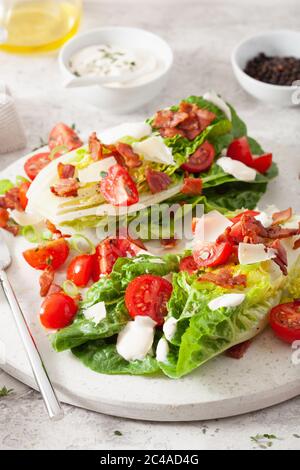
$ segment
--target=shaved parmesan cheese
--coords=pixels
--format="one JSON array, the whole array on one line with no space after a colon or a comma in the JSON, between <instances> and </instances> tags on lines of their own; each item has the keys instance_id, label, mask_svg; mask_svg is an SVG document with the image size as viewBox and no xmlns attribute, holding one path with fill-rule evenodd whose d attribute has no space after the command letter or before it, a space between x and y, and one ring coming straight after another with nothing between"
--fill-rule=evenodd
<instances>
[{"instance_id":1,"label":"shaved parmesan cheese","mask_svg":"<svg viewBox=\"0 0 300 470\"><path fill-rule=\"evenodd\" d=\"M11 212L11 216L17 224L22 225L20 226L32 225L36 225L42 221L44 219L39 214L35 214L31 213L18 211L16 210L12 210Z\"/></svg>"},{"instance_id":2,"label":"shaved parmesan cheese","mask_svg":"<svg viewBox=\"0 0 300 470\"><path fill-rule=\"evenodd\" d=\"M126 123L107 129L103 131L99 132L99 137L102 142L106 144L110 144L114 143L123 137L128 136L132 137L136 139L140 139L150 135L152 131L152 129L150 125L144 122L135 122L131 123Z\"/></svg>"},{"instance_id":3,"label":"shaved parmesan cheese","mask_svg":"<svg viewBox=\"0 0 300 470\"><path fill-rule=\"evenodd\" d=\"M136 316L133 321L129 321L124 328L118 335L116 347L118 354L128 361L139 360L143 360L151 349L152 347L154 336L154 329L156 324L149 316Z\"/></svg>"},{"instance_id":4,"label":"shaved parmesan cheese","mask_svg":"<svg viewBox=\"0 0 300 470\"><path fill-rule=\"evenodd\" d=\"M270 227L272 224L273 223L272 214L276 212L279 212L279 210L276 206L272 205L268 205L262 212L260 209L256 209L261 213L256 216L255 217L256 220L260 221L262 225L266 228Z\"/></svg>"},{"instance_id":5,"label":"shaved parmesan cheese","mask_svg":"<svg viewBox=\"0 0 300 470\"><path fill-rule=\"evenodd\" d=\"M133 143L132 147L134 151L138 154L143 156L145 160L159 163L169 165L175 165L171 149L165 145L164 140L159 136L152 136L140 142Z\"/></svg>"},{"instance_id":6,"label":"shaved parmesan cheese","mask_svg":"<svg viewBox=\"0 0 300 470\"><path fill-rule=\"evenodd\" d=\"M82 169L78 169L78 177L80 182L83 183L98 182L101 178L100 173L103 172L107 172L110 167L117 163L117 162L114 157L108 157L101 160L95 162Z\"/></svg>"},{"instance_id":7,"label":"shaved parmesan cheese","mask_svg":"<svg viewBox=\"0 0 300 470\"><path fill-rule=\"evenodd\" d=\"M214 90L211 90L203 95L204 99L211 102L212 103L224 112L225 116L231 121L232 117L231 115L231 111L229 107L223 99L218 96Z\"/></svg>"},{"instance_id":8,"label":"shaved parmesan cheese","mask_svg":"<svg viewBox=\"0 0 300 470\"><path fill-rule=\"evenodd\" d=\"M105 302L101 301L103 302L99 302L88 308L83 311L83 314L86 319L93 321L94 324L97 325L105 318L106 318L106 311Z\"/></svg>"},{"instance_id":9,"label":"shaved parmesan cheese","mask_svg":"<svg viewBox=\"0 0 300 470\"><path fill-rule=\"evenodd\" d=\"M230 294L225 294L212 300L208 303L208 307L213 311L224 307L235 307L239 305L243 302L245 298L245 294L239 293L232 293Z\"/></svg>"},{"instance_id":10,"label":"shaved parmesan cheese","mask_svg":"<svg viewBox=\"0 0 300 470\"><path fill-rule=\"evenodd\" d=\"M170 317L164 322L163 327L163 331L167 340L171 341L171 340L174 336L176 332L177 326L177 319L173 317Z\"/></svg>"},{"instance_id":11,"label":"shaved parmesan cheese","mask_svg":"<svg viewBox=\"0 0 300 470\"><path fill-rule=\"evenodd\" d=\"M284 228L295 229L297 229L299 227L300 221L300 216L298 215L293 215L288 221L283 224L282 224Z\"/></svg>"},{"instance_id":12,"label":"shaved parmesan cheese","mask_svg":"<svg viewBox=\"0 0 300 470\"><path fill-rule=\"evenodd\" d=\"M269 260L277 256L274 250L270 248L266 248L264 244L257 244L239 243L238 250L238 255L239 263L242 265L252 264L261 262Z\"/></svg>"},{"instance_id":13,"label":"shaved parmesan cheese","mask_svg":"<svg viewBox=\"0 0 300 470\"><path fill-rule=\"evenodd\" d=\"M158 342L157 344L156 353L156 358L158 362L166 363L167 362L167 358L169 351L169 347L168 343L165 338L161 338Z\"/></svg>"},{"instance_id":14,"label":"shaved parmesan cheese","mask_svg":"<svg viewBox=\"0 0 300 470\"><path fill-rule=\"evenodd\" d=\"M215 163L222 168L224 172L229 174L233 176L238 180L247 182L254 181L256 177L256 172L254 169L249 167L240 161L234 160L228 157L220 157Z\"/></svg>"},{"instance_id":15,"label":"shaved parmesan cheese","mask_svg":"<svg viewBox=\"0 0 300 470\"><path fill-rule=\"evenodd\" d=\"M195 235L194 240L196 241L215 242L220 235L227 229L225 228L232 226L232 222L218 211L215 210L203 215L198 221L196 225L195 231Z\"/></svg>"}]
</instances>

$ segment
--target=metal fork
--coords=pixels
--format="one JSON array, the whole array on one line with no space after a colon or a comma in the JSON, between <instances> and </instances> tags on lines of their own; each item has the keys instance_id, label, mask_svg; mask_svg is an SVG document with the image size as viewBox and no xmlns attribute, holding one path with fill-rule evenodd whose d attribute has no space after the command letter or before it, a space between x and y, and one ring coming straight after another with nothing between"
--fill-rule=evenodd
<instances>
[{"instance_id":1,"label":"metal fork","mask_svg":"<svg viewBox=\"0 0 300 470\"><path fill-rule=\"evenodd\" d=\"M58 400L34 340L31 334L25 318L5 271L11 263L11 257L7 246L0 232L0 282L3 288L4 292L13 314L19 334L21 338L31 366L34 376L36 382L42 395L48 413L50 418L56 420L63 418L63 411L60 403Z\"/></svg>"}]
</instances>

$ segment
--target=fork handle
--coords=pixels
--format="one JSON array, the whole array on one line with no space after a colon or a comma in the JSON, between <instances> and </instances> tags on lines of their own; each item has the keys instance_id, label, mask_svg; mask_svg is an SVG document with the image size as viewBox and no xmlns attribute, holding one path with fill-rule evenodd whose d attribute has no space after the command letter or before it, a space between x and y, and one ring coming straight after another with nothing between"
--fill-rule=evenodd
<instances>
[{"instance_id":1,"label":"fork handle","mask_svg":"<svg viewBox=\"0 0 300 470\"><path fill-rule=\"evenodd\" d=\"M57 420L63 418L63 411L60 403L58 400L49 378L41 357L38 351L37 347L31 334L25 318L12 288L6 273L4 270L0 270L0 281L14 317L18 331L23 343L26 352L37 384L41 393L50 418Z\"/></svg>"}]
</instances>

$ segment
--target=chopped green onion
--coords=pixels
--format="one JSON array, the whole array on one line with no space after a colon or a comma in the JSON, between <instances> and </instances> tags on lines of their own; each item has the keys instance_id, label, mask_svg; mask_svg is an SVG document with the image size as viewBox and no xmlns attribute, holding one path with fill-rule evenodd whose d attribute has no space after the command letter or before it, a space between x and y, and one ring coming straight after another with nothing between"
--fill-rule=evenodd
<instances>
[{"instance_id":1,"label":"chopped green onion","mask_svg":"<svg viewBox=\"0 0 300 470\"><path fill-rule=\"evenodd\" d=\"M79 291L77 287L72 280L65 280L62 285L63 290L65 293L66 294L71 297L75 297L78 295Z\"/></svg>"},{"instance_id":2,"label":"chopped green onion","mask_svg":"<svg viewBox=\"0 0 300 470\"><path fill-rule=\"evenodd\" d=\"M71 237L70 242L72 248L76 251L83 254L94 254L95 252L95 247L94 245L88 238L81 234L76 234ZM81 245L85 245L85 247L83 246L79 246Z\"/></svg>"},{"instance_id":3,"label":"chopped green onion","mask_svg":"<svg viewBox=\"0 0 300 470\"><path fill-rule=\"evenodd\" d=\"M56 154L59 153L66 153L68 151L68 147L64 145L60 145L53 148L49 155L49 159L52 160L54 159Z\"/></svg>"},{"instance_id":4,"label":"chopped green onion","mask_svg":"<svg viewBox=\"0 0 300 470\"><path fill-rule=\"evenodd\" d=\"M1 181L0 179L0 193L1 195L5 194L8 190L14 187L14 185L10 180L6 179L2 179Z\"/></svg>"},{"instance_id":5,"label":"chopped green onion","mask_svg":"<svg viewBox=\"0 0 300 470\"><path fill-rule=\"evenodd\" d=\"M53 238L53 233L49 230L47 229L42 232L41 238L46 241L54 239Z\"/></svg>"},{"instance_id":6,"label":"chopped green onion","mask_svg":"<svg viewBox=\"0 0 300 470\"><path fill-rule=\"evenodd\" d=\"M27 225L22 228L22 234L26 240L30 242L31 243L37 243L39 240L40 239L39 234L35 228L35 227L31 225Z\"/></svg>"},{"instance_id":7,"label":"chopped green onion","mask_svg":"<svg viewBox=\"0 0 300 470\"><path fill-rule=\"evenodd\" d=\"M26 178L20 175L17 175L16 178L16 186L20 186L23 183L28 182L30 181Z\"/></svg>"}]
</instances>

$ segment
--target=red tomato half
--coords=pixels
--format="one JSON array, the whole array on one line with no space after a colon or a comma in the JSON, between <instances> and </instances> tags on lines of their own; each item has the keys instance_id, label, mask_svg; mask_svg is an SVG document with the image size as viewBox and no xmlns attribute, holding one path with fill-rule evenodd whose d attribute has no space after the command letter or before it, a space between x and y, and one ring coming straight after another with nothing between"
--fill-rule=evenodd
<instances>
[{"instance_id":1,"label":"red tomato half","mask_svg":"<svg viewBox=\"0 0 300 470\"><path fill-rule=\"evenodd\" d=\"M31 183L26 181L26 182L21 183L21 184L19 187L19 198L21 206L25 211L28 201L27 196L27 192L29 188Z\"/></svg>"},{"instance_id":2,"label":"red tomato half","mask_svg":"<svg viewBox=\"0 0 300 470\"><path fill-rule=\"evenodd\" d=\"M52 130L49 136L48 143L50 150L54 149L55 147L63 145L67 147L69 151L73 150L82 146L83 143L75 131L64 123L58 123Z\"/></svg>"},{"instance_id":3,"label":"red tomato half","mask_svg":"<svg viewBox=\"0 0 300 470\"><path fill-rule=\"evenodd\" d=\"M101 180L100 185L100 190L106 200L110 203L115 206L129 206L138 202L139 196L137 188L133 180L127 170L119 164L115 164L109 168L108 172L106 177Z\"/></svg>"},{"instance_id":4,"label":"red tomato half","mask_svg":"<svg viewBox=\"0 0 300 470\"><path fill-rule=\"evenodd\" d=\"M24 169L28 177L32 180L36 177L41 170L49 164L51 160L50 161L49 155L50 157L50 152L41 152L43 153L38 153L34 155L27 160L24 165Z\"/></svg>"},{"instance_id":5,"label":"red tomato half","mask_svg":"<svg viewBox=\"0 0 300 470\"><path fill-rule=\"evenodd\" d=\"M41 306L40 311L40 320L42 324L45 328L52 329L58 329L63 328L69 325L72 321L77 312L78 307L73 299L67 295L61 292L57 292L59 293L54 293L47 296Z\"/></svg>"},{"instance_id":6,"label":"red tomato half","mask_svg":"<svg viewBox=\"0 0 300 470\"><path fill-rule=\"evenodd\" d=\"M128 284L125 293L125 304L131 317L140 316L150 316L158 325L162 325L167 312L167 304L172 292L172 284L162 277L148 274L145 274L137 277Z\"/></svg>"},{"instance_id":7,"label":"red tomato half","mask_svg":"<svg viewBox=\"0 0 300 470\"><path fill-rule=\"evenodd\" d=\"M67 279L73 281L76 286L81 287L85 287L88 283L92 275L94 264L95 256L93 255L84 254L74 257L70 263L67 270Z\"/></svg>"},{"instance_id":8,"label":"red tomato half","mask_svg":"<svg viewBox=\"0 0 300 470\"><path fill-rule=\"evenodd\" d=\"M238 223L242 217L242 216L247 215L255 217L256 216L260 214L260 212L252 210L246 210L244 211L232 218L230 218L230 220L234 225L237 221Z\"/></svg>"},{"instance_id":9,"label":"red tomato half","mask_svg":"<svg viewBox=\"0 0 300 470\"><path fill-rule=\"evenodd\" d=\"M44 245L41 245L35 248L26 250L23 255L28 264L34 268L39 270L43 270L47 268L52 267L53 270L57 270L66 260L68 256L69 252L69 246L64 238L60 238L49 242Z\"/></svg>"},{"instance_id":10,"label":"red tomato half","mask_svg":"<svg viewBox=\"0 0 300 470\"><path fill-rule=\"evenodd\" d=\"M241 138L234 140L229 146L227 150L227 156L235 160L236 160L240 161L246 165L251 167L253 162L251 150L248 142L247 137L241 137Z\"/></svg>"},{"instance_id":11,"label":"red tomato half","mask_svg":"<svg viewBox=\"0 0 300 470\"><path fill-rule=\"evenodd\" d=\"M193 257L198 267L212 267L221 265L226 263L230 256L232 252L232 247L229 242L213 243L207 242L203 242L195 249L193 253Z\"/></svg>"},{"instance_id":12,"label":"red tomato half","mask_svg":"<svg viewBox=\"0 0 300 470\"><path fill-rule=\"evenodd\" d=\"M190 173L200 173L209 169L212 165L215 154L215 150L212 144L207 141L200 145L197 149L189 158L187 162L180 166L182 169Z\"/></svg>"},{"instance_id":13,"label":"red tomato half","mask_svg":"<svg viewBox=\"0 0 300 470\"><path fill-rule=\"evenodd\" d=\"M179 270L182 271L186 271L190 274L192 274L198 271L198 267L192 255L190 256L184 257L180 262L179 266Z\"/></svg>"},{"instance_id":14,"label":"red tomato half","mask_svg":"<svg viewBox=\"0 0 300 470\"><path fill-rule=\"evenodd\" d=\"M272 153L267 153L262 155L255 157L257 156L253 156L253 160L252 167L257 171L261 173L266 173L272 164Z\"/></svg>"},{"instance_id":15,"label":"red tomato half","mask_svg":"<svg viewBox=\"0 0 300 470\"><path fill-rule=\"evenodd\" d=\"M300 300L294 300L296 301L278 305L273 308L270 313L270 325L277 336L282 340L288 343L292 343L296 340L300 340Z\"/></svg>"}]
</instances>

